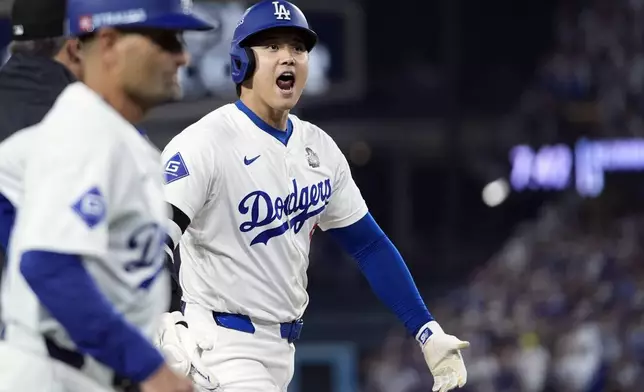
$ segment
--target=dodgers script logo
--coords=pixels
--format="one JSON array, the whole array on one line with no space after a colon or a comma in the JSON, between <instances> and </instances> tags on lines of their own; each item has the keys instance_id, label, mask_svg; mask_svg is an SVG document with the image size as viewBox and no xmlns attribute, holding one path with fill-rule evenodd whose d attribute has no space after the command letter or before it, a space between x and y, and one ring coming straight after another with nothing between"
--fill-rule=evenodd
<instances>
[{"instance_id":1,"label":"dodgers script logo","mask_svg":"<svg viewBox=\"0 0 644 392\"><path fill-rule=\"evenodd\" d=\"M251 242L251 246L260 243L267 244L270 239L284 234L289 228L293 228L295 234L299 233L307 220L321 213L326 207L332 192L331 181L327 179L316 184L298 189L297 181L293 179L293 191L284 198L278 197L274 200L266 192L258 190L250 193L243 198L239 204L238 209L242 215L249 215L250 220L243 222L239 227L241 231L245 233L257 228L268 226L277 220L281 220L283 216L297 215L292 217L280 226L265 230L258 234Z\"/></svg>"}]
</instances>

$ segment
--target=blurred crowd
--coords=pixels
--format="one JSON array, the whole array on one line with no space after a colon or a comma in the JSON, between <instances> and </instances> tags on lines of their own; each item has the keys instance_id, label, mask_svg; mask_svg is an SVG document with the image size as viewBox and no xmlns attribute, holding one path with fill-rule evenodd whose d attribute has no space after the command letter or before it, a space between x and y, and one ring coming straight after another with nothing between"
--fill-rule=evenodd
<instances>
[{"instance_id":1,"label":"blurred crowd","mask_svg":"<svg viewBox=\"0 0 644 392\"><path fill-rule=\"evenodd\" d=\"M468 392L542 392L639 391L644 383L644 231L644 213L612 213L606 215L604 205L596 207L547 206L537 221L520 229L501 251L485 266L465 288L456 291L432 308L446 330L470 341L473 346L464 353L469 371ZM395 329L369 365L365 392L417 392L430 390L431 380L414 341Z\"/></svg>"},{"instance_id":2,"label":"blurred crowd","mask_svg":"<svg viewBox=\"0 0 644 392\"><path fill-rule=\"evenodd\" d=\"M582 134L598 136L643 136L644 88L644 0L562 0L554 24L554 48L544 59L538 70L534 83L524 94L513 126L521 126L530 140L535 142L572 141Z\"/></svg>"},{"instance_id":3,"label":"blurred crowd","mask_svg":"<svg viewBox=\"0 0 644 392\"><path fill-rule=\"evenodd\" d=\"M472 342L472 347L464 353L469 373L468 392L544 392L639 391L644 382L644 229L644 213L610 209L605 204L588 206L553 205L545 207L539 219L520 228L517 233L495 257L489 261L467 286L454 292L439 303L431 303L434 313L446 330ZM414 341L398 330L393 330L381 350L368 364L365 392L413 392L430 390L431 379Z\"/></svg>"},{"instance_id":4,"label":"blurred crowd","mask_svg":"<svg viewBox=\"0 0 644 392\"><path fill-rule=\"evenodd\" d=\"M447 331L471 342L472 346L465 354L470 379L465 392L550 392L641 391L644 380L644 214L635 210L639 201L624 201L625 190L608 200L547 205L539 218L520 227L503 249L484 266L467 285L430 306ZM555 23L556 49L546 58L519 106L514 125L526 131L524 143L572 142L582 135L593 137L644 136L644 22L644 0L599 0L588 2L562 1ZM378 353L366 362L364 392L418 392L431 390L432 380L415 342L396 328L386 340ZM610 203L627 208L613 209Z\"/></svg>"}]
</instances>

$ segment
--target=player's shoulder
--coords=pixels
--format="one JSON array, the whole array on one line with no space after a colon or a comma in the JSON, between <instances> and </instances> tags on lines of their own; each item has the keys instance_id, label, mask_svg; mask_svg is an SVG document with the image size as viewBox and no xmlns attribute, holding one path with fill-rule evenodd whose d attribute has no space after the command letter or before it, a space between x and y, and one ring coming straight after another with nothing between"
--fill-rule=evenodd
<instances>
[{"instance_id":1,"label":"player's shoulder","mask_svg":"<svg viewBox=\"0 0 644 392\"><path fill-rule=\"evenodd\" d=\"M163 153L181 149L195 152L200 150L205 151L211 151L215 150L223 143L229 142L232 138L236 137L235 130L235 115L236 108L234 104L227 104L212 111L190 125L172 138L165 148Z\"/></svg>"},{"instance_id":2,"label":"player's shoulder","mask_svg":"<svg viewBox=\"0 0 644 392\"><path fill-rule=\"evenodd\" d=\"M223 136L234 135L236 128L236 122L239 115L239 111L234 104L230 103L222 106L209 113L185 129L182 133L193 135L207 136L211 139L218 139Z\"/></svg>"},{"instance_id":3,"label":"player's shoulder","mask_svg":"<svg viewBox=\"0 0 644 392\"><path fill-rule=\"evenodd\" d=\"M234 129L233 111L232 109L236 107L232 104L227 104L216 109L209 113L190 125L174 137L170 143L174 144L181 143L185 143L194 144L195 141L198 146L207 147L210 142L221 140L221 136L232 133Z\"/></svg>"},{"instance_id":4,"label":"player's shoulder","mask_svg":"<svg viewBox=\"0 0 644 392\"><path fill-rule=\"evenodd\" d=\"M301 119L297 115L290 114L289 118L293 124L294 129L298 130L301 134L302 139L307 143L316 144L329 148L336 149L338 148L332 137L320 127L308 121Z\"/></svg>"}]
</instances>

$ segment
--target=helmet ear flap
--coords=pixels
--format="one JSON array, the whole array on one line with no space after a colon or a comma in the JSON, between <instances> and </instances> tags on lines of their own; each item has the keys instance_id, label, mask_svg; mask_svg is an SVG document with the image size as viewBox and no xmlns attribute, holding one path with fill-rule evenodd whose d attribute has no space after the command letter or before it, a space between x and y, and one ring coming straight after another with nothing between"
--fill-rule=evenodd
<instances>
[{"instance_id":1,"label":"helmet ear flap","mask_svg":"<svg viewBox=\"0 0 644 392\"><path fill-rule=\"evenodd\" d=\"M240 84L251 77L255 69L256 63L255 55L252 49L247 47L240 47L235 45L231 51L231 74L234 84Z\"/></svg>"}]
</instances>

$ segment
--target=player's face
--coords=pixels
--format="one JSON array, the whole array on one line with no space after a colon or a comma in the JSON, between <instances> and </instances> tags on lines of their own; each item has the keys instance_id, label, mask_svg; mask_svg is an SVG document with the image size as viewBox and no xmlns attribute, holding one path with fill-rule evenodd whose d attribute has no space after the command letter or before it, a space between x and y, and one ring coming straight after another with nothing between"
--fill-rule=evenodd
<instances>
[{"instance_id":1,"label":"player's face","mask_svg":"<svg viewBox=\"0 0 644 392\"><path fill-rule=\"evenodd\" d=\"M178 69L188 63L188 56L184 49L181 34L173 31L149 29L125 33L120 41L120 58L118 70L125 92L137 102L150 107L180 98L182 93L178 78Z\"/></svg>"},{"instance_id":2,"label":"player's face","mask_svg":"<svg viewBox=\"0 0 644 392\"><path fill-rule=\"evenodd\" d=\"M309 68L309 54L304 43L296 32L288 29L284 30L273 30L259 36L250 44L256 55L256 68L252 81L252 90L270 107L277 110L289 110L293 108L300 98L307 81Z\"/></svg>"}]
</instances>

